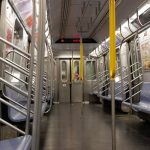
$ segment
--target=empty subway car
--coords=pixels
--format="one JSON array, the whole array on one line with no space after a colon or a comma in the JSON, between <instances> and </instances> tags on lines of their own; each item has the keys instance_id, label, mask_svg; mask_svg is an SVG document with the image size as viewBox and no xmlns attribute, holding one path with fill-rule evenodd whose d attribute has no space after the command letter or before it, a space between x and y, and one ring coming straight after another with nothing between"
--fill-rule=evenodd
<instances>
[{"instance_id":1,"label":"empty subway car","mask_svg":"<svg viewBox=\"0 0 150 150\"><path fill-rule=\"evenodd\" d=\"M148 130L150 118L150 0L138 0L134 1L126 0L59 0L1 0L0 6L0 85L0 150L83 150L112 149L114 150L123 148L130 150L137 148L139 150L146 150L150 148L149 141L150 134Z\"/></svg>"}]
</instances>

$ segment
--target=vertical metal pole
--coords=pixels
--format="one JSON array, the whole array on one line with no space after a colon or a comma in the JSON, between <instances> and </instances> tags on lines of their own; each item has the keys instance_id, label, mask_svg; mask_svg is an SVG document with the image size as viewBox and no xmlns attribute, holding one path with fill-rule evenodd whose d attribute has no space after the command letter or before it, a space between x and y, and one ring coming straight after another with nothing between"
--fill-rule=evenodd
<instances>
[{"instance_id":1,"label":"vertical metal pole","mask_svg":"<svg viewBox=\"0 0 150 150\"><path fill-rule=\"evenodd\" d=\"M55 95L55 78L56 74L55 73L55 68L56 70L55 65L56 65L55 62L53 54L52 53L53 63L53 99Z\"/></svg>"},{"instance_id":2,"label":"vertical metal pole","mask_svg":"<svg viewBox=\"0 0 150 150\"><path fill-rule=\"evenodd\" d=\"M33 135L32 142L32 150L39 150L40 134L41 115L42 98L43 80L44 65L44 61L45 43L45 22L46 0L39 0L39 23L38 34L39 32L37 47L38 51L37 58L36 78L36 83L35 100L34 113L33 128L32 137Z\"/></svg>"},{"instance_id":3,"label":"vertical metal pole","mask_svg":"<svg viewBox=\"0 0 150 150\"><path fill-rule=\"evenodd\" d=\"M36 20L36 1L34 0L32 0L33 6L33 17L32 32L31 47L31 56L30 63L29 78L28 91L28 95L27 110L27 115L26 122L26 126L25 130L26 134L30 134L29 133L30 126L29 128L30 122L30 112L31 102L32 86L33 75L34 63L34 54L35 40L35 36Z\"/></svg>"},{"instance_id":4,"label":"vertical metal pole","mask_svg":"<svg viewBox=\"0 0 150 150\"><path fill-rule=\"evenodd\" d=\"M116 150L116 123L115 119L116 121L115 114L115 80L111 80L111 95L112 99L111 103L112 103L111 107L112 115L112 150Z\"/></svg>"},{"instance_id":5,"label":"vertical metal pole","mask_svg":"<svg viewBox=\"0 0 150 150\"><path fill-rule=\"evenodd\" d=\"M115 0L109 0L109 21L110 37L110 54L109 52L110 58L110 70L111 86L111 92L112 102L111 100L112 104L112 150L116 150L116 132L115 115L115 84L116 68L116 37L115 33L116 23L116 19L115 8L116 10L115 4Z\"/></svg>"},{"instance_id":6,"label":"vertical metal pole","mask_svg":"<svg viewBox=\"0 0 150 150\"><path fill-rule=\"evenodd\" d=\"M96 71L97 69L96 74L96 78L97 78L96 82L98 83L97 87L98 95L99 93L100 85L98 84L100 84L99 71L99 65L100 67L99 62L99 58L97 58L96 61L96 69L97 67Z\"/></svg>"},{"instance_id":7,"label":"vertical metal pole","mask_svg":"<svg viewBox=\"0 0 150 150\"><path fill-rule=\"evenodd\" d=\"M6 20L5 22L6 16L6 5L7 1L5 0L4 2L4 0L0 3L2 3L1 6L1 12L0 23L1 21L0 26L0 36L4 38L6 37L6 31L5 33L6 28L6 24L5 26ZM4 55L4 51L5 47L3 43L1 41L0 43L0 50L1 48L0 53L0 57L4 58L3 57ZM2 63L0 63L0 67L1 69L0 73L0 77L4 77L4 72L3 72L5 65ZM3 137L1 136L3 136L2 127L2 123L0 123L0 141ZM1 107L2 109L2 104L0 101L0 119L2 116L2 112ZM4 84L0 83L0 91L2 94L3 85Z\"/></svg>"},{"instance_id":8,"label":"vertical metal pole","mask_svg":"<svg viewBox=\"0 0 150 150\"><path fill-rule=\"evenodd\" d=\"M124 88L125 90L124 84L125 82L124 81L125 79L123 78L127 75L124 75L123 70L123 68L121 60L121 53L122 43L119 49L119 53L118 51L119 55L119 62L120 60L119 67L120 67L119 71L121 79L121 94L124 102L125 98L125 93Z\"/></svg>"},{"instance_id":9,"label":"vertical metal pole","mask_svg":"<svg viewBox=\"0 0 150 150\"><path fill-rule=\"evenodd\" d=\"M131 49L130 51L128 50L129 55L128 53L127 57L128 71L128 81L129 85L128 83L129 90L129 94L130 100L129 98L130 102L131 106L130 104L131 107L132 108L132 92L131 87L132 89L131 79L132 81L131 76L131 72L130 63L131 53ZM131 108L131 111L133 110Z\"/></svg>"},{"instance_id":10,"label":"vertical metal pole","mask_svg":"<svg viewBox=\"0 0 150 150\"><path fill-rule=\"evenodd\" d=\"M53 94L53 76L54 78L53 74L53 70L54 72L53 67L53 56L51 54L51 61L50 59L51 63L51 94L50 107L52 106Z\"/></svg>"}]
</instances>

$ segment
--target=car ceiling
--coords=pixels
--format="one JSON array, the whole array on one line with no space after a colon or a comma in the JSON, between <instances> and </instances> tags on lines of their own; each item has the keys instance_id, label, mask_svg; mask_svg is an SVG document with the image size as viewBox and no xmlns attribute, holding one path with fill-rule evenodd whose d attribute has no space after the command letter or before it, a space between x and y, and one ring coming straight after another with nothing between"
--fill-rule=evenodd
<instances>
[{"instance_id":1,"label":"car ceiling","mask_svg":"<svg viewBox=\"0 0 150 150\"><path fill-rule=\"evenodd\" d=\"M96 48L101 41L108 37L109 31L109 23L108 16L109 6L108 4L109 0L47 0L48 12L48 17L50 29L52 40L52 47L54 52L54 56L58 56L64 52L67 55L71 55L72 51L76 51L76 53L79 53L79 43L77 44L65 44L55 43L58 39L62 38L80 38L78 37L87 38L93 38L96 42L97 40L97 44L93 43L89 44L84 44L84 55L87 56L92 50ZM125 19L131 14L136 11L137 7L144 1L142 0L116 0L117 8L116 7L116 12L117 28L121 24L124 19Z\"/></svg>"}]
</instances>

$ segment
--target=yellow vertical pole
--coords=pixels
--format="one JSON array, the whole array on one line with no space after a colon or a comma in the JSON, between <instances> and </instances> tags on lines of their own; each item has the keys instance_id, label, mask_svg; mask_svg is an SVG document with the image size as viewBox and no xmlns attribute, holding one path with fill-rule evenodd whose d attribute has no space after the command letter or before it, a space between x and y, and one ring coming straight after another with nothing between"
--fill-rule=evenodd
<instances>
[{"instance_id":1,"label":"yellow vertical pole","mask_svg":"<svg viewBox=\"0 0 150 150\"><path fill-rule=\"evenodd\" d=\"M113 81L115 79L116 71L116 37L115 33L116 27L116 20L115 5L115 0L109 0L109 22L110 38L110 77Z\"/></svg>"},{"instance_id":2,"label":"yellow vertical pole","mask_svg":"<svg viewBox=\"0 0 150 150\"><path fill-rule=\"evenodd\" d=\"M74 81L74 65L73 54L73 50L72 52L72 81Z\"/></svg>"},{"instance_id":3,"label":"yellow vertical pole","mask_svg":"<svg viewBox=\"0 0 150 150\"><path fill-rule=\"evenodd\" d=\"M84 79L83 75L84 77L84 71L83 73L84 69L84 65L83 62L84 64L83 55L83 45L82 38L80 38L80 80L83 80Z\"/></svg>"},{"instance_id":4,"label":"yellow vertical pole","mask_svg":"<svg viewBox=\"0 0 150 150\"><path fill-rule=\"evenodd\" d=\"M115 84L116 68L116 37L115 33L116 23L116 17L115 8L116 10L115 4L115 0L109 0L109 21L110 43L110 51L109 55L110 61L109 60L110 66L110 71L111 87L111 99L112 97L111 103L112 119L112 150L116 150L116 126L115 109Z\"/></svg>"}]
</instances>

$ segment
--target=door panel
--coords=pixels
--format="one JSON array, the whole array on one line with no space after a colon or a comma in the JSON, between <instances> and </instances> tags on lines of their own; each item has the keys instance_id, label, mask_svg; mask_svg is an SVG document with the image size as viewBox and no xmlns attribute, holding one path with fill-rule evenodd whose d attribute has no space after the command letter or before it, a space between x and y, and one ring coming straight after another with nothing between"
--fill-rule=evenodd
<instances>
[{"instance_id":1,"label":"door panel","mask_svg":"<svg viewBox=\"0 0 150 150\"><path fill-rule=\"evenodd\" d=\"M64 59L65 60L60 60L60 73L59 80L60 78L59 87L59 101L62 102L69 102L67 103L74 102L82 102L83 100L83 82L81 82L79 77L80 75L80 61L78 60L73 60L73 64L74 63L72 66L72 62L69 58L68 60ZM71 77L72 74L74 76L74 78ZM71 79L74 79L72 81L71 83ZM72 68L73 66L73 70ZM72 73L71 72L72 70Z\"/></svg>"},{"instance_id":2,"label":"door panel","mask_svg":"<svg viewBox=\"0 0 150 150\"><path fill-rule=\"evenodd\" d=\"M96 72L99 72L97 71L96 70L96 66L97 68L96 61L93 59L86 59L84 63L84 74L85 72L84 77L84 101L90 101L91 99L90 95L88 94L94 91L92 89L96 84Z\"/></svg>"},{"instance_id":3,"label":"door panel","mask_svg":"<svg viewBox=\"0 0 150 150\"><path fill-rule=\"evenodd\" d=\"M60 75L59 90L59 101L62 102L69 102L70 104L70 60L60 60Z\"/></svg>"},{"instance_id":4,"label":"door panel","mask_svg":"<svg viewBox=\"0 0 150 150\"><path fill-rule=\"evenodd\" d=\"M71 102L74 102L72 103L77 102L82 102L83 100L83 83L79 81L80 82L73 82L72 84L72 88L71 92L72 90L71 95Z\"/></svg>"},{"instance_id":5,"label":"door panel","mask_svg":"<svg viewBox=\"0 0 150 150\"><path fill-rule=\"evenodd\" d=\"M78 60L73 60L73 65L70 66L74 67L72 69L74 78L73 76L73 80L74 79L72 82L71 91L71 102L82 102L83 100L83 88L82 84L83 85L81 81L80 80L80 61Z\"/></svg>"}]
</instances>

